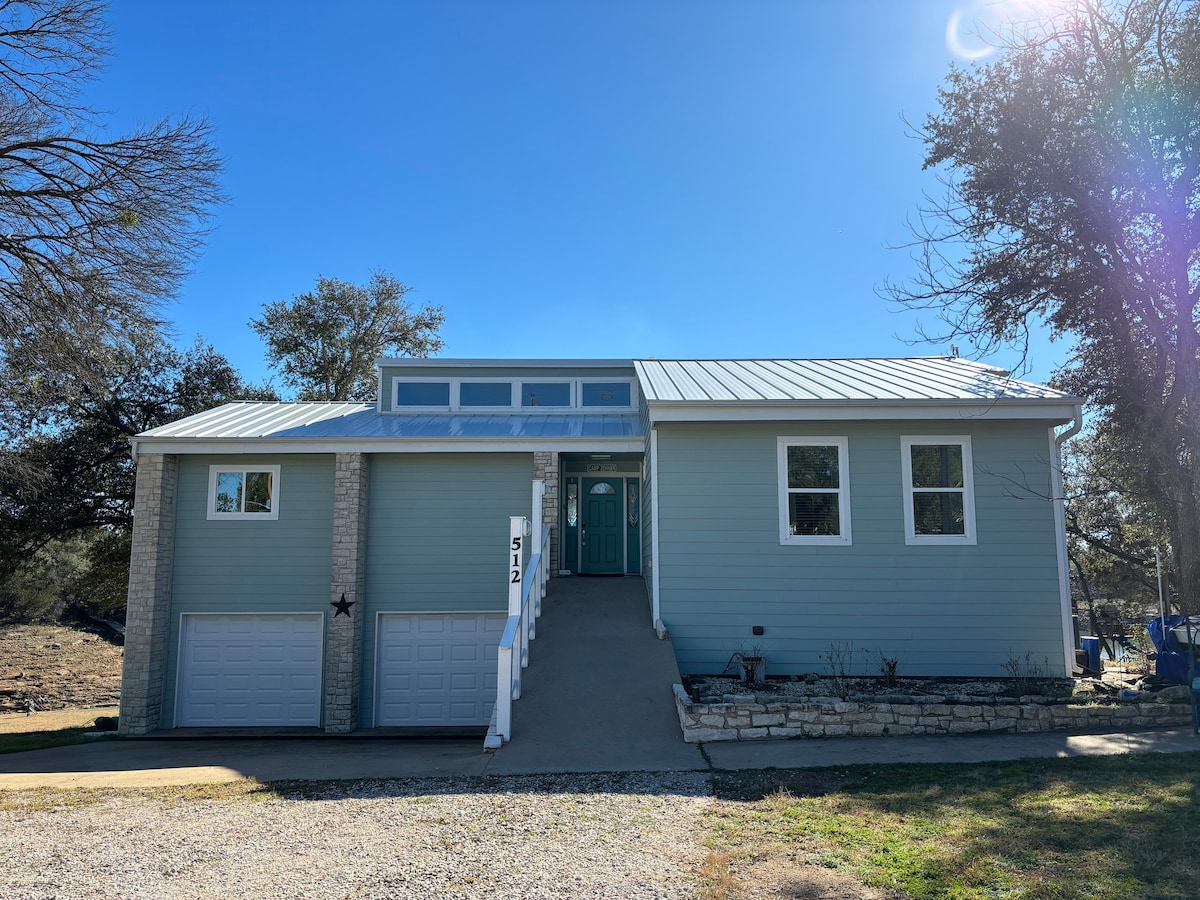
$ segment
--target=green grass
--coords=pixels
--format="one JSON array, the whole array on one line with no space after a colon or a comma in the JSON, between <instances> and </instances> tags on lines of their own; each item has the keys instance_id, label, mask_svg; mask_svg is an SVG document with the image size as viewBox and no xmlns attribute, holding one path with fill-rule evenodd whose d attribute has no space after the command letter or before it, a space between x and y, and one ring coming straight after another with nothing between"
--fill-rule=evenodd
<instances>
[{"instance_id":1,"label":"green grass","mask_svg":"<svg viewBox=\"0 0 1200 900\"><path fill-rule=\"evenodd\" d=\"M720 802L708 819L711 849L729 856L735 873L739 862L787 858L837 869L869 885L901 891L918 900L994 898L1097 898L1195 897L1200 873L1200 754L1192 753L943 766L895 765L803 772L718 773L713 782Z\"/></svg>"},{"instance_id":2,"label":"green grass","mask_svg":"<svg viewBox=\"0 0 1200 900\"><path fill-rule=\"evenodd\" d=\"M85 732L92 731L94 727L90 726L66 728L60 730L23 733L0 733L0 754L42 749L106 739L85 736Z\"/></svg>"}]
</instances>

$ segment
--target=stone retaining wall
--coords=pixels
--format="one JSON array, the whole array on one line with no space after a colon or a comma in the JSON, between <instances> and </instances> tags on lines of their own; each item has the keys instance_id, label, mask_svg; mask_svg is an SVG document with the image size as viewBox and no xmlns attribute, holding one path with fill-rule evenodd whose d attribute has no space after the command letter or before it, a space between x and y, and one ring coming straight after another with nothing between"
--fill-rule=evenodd
<instances>
[{"instance_id":1,"label":"stone retaining wall","mask_svg":"<svg viewBox=\"0 0 1200 900\"><path fill-rule=\"evenodd\" d=\"M1149 727L1192 724L1188 702L1165 703L1130 700L1105 705L1073 703L1050 697L1028 696L1019 698L934 696L903 698L905 702L849 701L829 697L787 698L764 695L726 695L721 703L693 703L681 684L674 685L675 702L684 737L687 743L814 737L951 734L985 732L1131 730Z\"/></svg>"}]
</instances>

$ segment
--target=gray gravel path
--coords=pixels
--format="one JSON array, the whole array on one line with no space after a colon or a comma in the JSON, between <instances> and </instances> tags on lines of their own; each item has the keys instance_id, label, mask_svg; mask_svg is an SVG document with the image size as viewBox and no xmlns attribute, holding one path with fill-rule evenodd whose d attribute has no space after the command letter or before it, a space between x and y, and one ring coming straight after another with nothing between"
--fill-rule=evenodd
<instances>
[{"instance_id":1,"label":"gray gravel path","mask_svg":"<svg viewBox=\"0 0 1200 900\"><path fill-rule=\"evenodd\" d=\"M695 895L694 872L704 853L700 818L711 802L708 778L702 773L638 774L417 780L327 784L216 799L190 799L168 790L131 794L102 794L93 802L47 805L34 793L0 811L0 896L7 898L681 898Z\"/></svg>"}]
</instances>

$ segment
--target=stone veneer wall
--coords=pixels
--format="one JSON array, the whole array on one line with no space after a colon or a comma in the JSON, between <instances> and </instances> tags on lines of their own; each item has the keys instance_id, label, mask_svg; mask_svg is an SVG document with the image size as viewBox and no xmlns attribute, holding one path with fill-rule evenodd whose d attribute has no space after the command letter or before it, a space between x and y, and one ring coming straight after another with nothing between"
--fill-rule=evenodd
<instances>
[{"instance_id":1,"label":"stone veneer wall","mask_svg":"<svg viewBox=\"0 0 1200 900\"><path fill-rule=\"evenodd\" d=\"M329 612L326 636L324 706L324 731L334 733L348 733L358 726L365 578L367 505L368 495L368 457L361 453L336 453L335 458L332 551L331 602L337 602L343 597L354 605L350 607L348 616Z\"/></svg>"},{"instance_id":2,"label":"stone veneer wall","mask_svg":"<svg viewBox=\"0 0 1200 900\"><path fill-rule=\"evenodd\" d=\"M543 525L548 524L552 528L549 545L550 557L549 571L550 577L557 577L559 569L559 482L560 466L558 452L550 452L534 451L534 478L545 482L546 487L542 502Z\"/></svg>"},{"instance_id":3,"label":"stone veneer wall","mask_svg":"<svg viewBox=\"0 0 1200 900\"><path fill-rule=\"evenodd\" d=\"M119 724L120 734L139 735L156 730L160 724L163 685L165 676L175 532L178 457L164 454L140 454L137 459L133 530L127 608Z\"/></svg>"},{"instance_id":4,"label":"stone veneer wall","mask_svg":"<svg viewBox=\"0 0 1200 900\"><path fill-rule=\"evenodd\" d=\"M1014 698L933 696L904 698L904 702L846 701L834 698L782 698L775 696L727 695L722 703L694 704L681 684L674 685L675 702L684 737L687 743L814 737L950 734L981 732L1085 731L1094 729L1121 730L1159 726L1191 724L1190 706L1185 702L1167 703L1128 701L1104 705L1086 705L1040 696Z\"/></svg>"}]
</instances>

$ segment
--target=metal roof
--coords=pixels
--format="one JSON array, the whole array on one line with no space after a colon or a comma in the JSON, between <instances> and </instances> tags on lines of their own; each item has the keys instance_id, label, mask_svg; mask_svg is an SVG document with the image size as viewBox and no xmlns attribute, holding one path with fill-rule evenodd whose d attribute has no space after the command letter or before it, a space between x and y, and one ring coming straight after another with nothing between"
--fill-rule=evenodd
<instances>
[{"instance_id":1,"label":"metal roof","mask_svg":"<svg viewBox=\"0 0 1200 900\"><path fill-rule=\"evenodd\" d=\"M1074 402L1074 397L1047 387L1011 378L1002 369L957 357L778 360L637 360L633 363L648 403L741 403L772 402L811 403L913 401L1041 401Z\"/></svg>"},{"instance_id":2,"label":"metal roof","mask_svg":"<svg viewBox=\"0 0 1200 900\"><path fill-rule=\"evenodd\" d=\"M312 433L304 431L329 420L343 420L360 421L375 414L374 403L237 401L151 429L137 436L141 438L259 438L285 436L290 432Z\"/></svg>"},{"instance_id":3,"label":"metal roof","mask_svg":"<svg viewBox=\"0 0 1200 900\"><path fill-rule=\"evenodd\" d=\"M1044 386L1011 378L1001 369L960 358L934 357L897 359L738 360L638 360L633 362L653 421L731 420L742 418L908 418L919 415L938 417L971 407L987 407L981 414L1070 419L1076 398ZM426 445L464 450L473 441L537 441L541 439L594 439L604 442L640 440L644 430L638 414L544 413L457 414L439 413L408 415L380 414L373 403L234 402L142 433L137 441L223 446L236 441L270 440L283 442L292 448L327 446L318 442L395 441L395 450Z\"/></svg>"},{"instance_id":4,"label":"metal roof","mask_svg":"<svg viewBox=\"0 0 1200 900\"><path fill-rule=\"evenodd\" d=\"M380 415L372 403L304 403L243 401L231 403L142 433L137 439L197 439L220 440L264 439L282 440L408 438L421 439L454 438L476 439L503 438L641 437L642 429L637 414L572 414Z\"/></svg>"}]
</instances>

